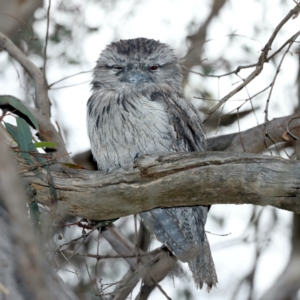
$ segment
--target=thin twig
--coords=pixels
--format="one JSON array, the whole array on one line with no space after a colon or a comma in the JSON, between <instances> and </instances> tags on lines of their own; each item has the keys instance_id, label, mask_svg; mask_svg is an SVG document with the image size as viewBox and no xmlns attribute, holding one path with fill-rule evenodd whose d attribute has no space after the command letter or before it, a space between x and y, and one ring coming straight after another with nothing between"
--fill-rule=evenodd
<instances>
[{"instance_id":1,"label":"thin twig","mask_svg":"<svg viewBox=\"0 0 300 300\"><path fill-rule=\"evenodd\" d=\"M51 0L47 0L49 1L47 12L47 26L46 30L45 43L43 55L43 72L45 83L46 81L46 70L47 54L47 50L49 34L49 30L50 16Z\"/></svg>"},{"instance_id":2,"label":"thin twig","mask_svg":"<svg viewBox=\"0 0 300 300\"><path fill-rule=\"evenodd\" d=\"M220 100L220 102L213 107L213 108L209 110L206 117L203 122L204 123L209 119L211 115L229 99L234 95L241 90L252 81L255 77L259 75L263 69L263 66L266 61L267 57L268 54L271 49L271 47L275 38L280 30L287 21L300 11L300 7L297 5L289 12L277 26L268 41L265 46L262 50L262 52L259 58L255 69L244 81L244 82Z\"/></svg>"},{"instance_id":3,"label":"thin twig","mask_svg":"<svg viewBox=\"0 0 300 300\"><path fill-rule=\"evenodd\" d=\"M268 110L271 97L276 80L280 71L280 69L285 58L287 53L288 53L295 40L297 39L300 34L300 31L298 31L293 37L289 43L287 48L281 59L276 71L274 78L271 84L271 88L269 92L268 99L267 97L265 109L264 111L265 115L264 125L265 125L264 129L265 133L265 139L266 137L270 137L268 134L267 130L268 116ZM267 144L266 140L265 143Z\"/></svg>"},{"instance_id":4,"label":"thin twig","mask_svg":"<svg viewBox=\"0 0 300 300\"><path fill-rule=\"evenodd\" d=\"M258 64L256 63L254 64L252 64L243 66L239 66L234 70L223 74L215 75L210 75L199 72L197 72L185 67L186 66L182 66L182 68L190 72L191 73L199 75L203 77L206 77L219 78L234 74L238 74L242 69L252 68L257 66Z\"/></svg>"},{"instance_id":5,"label":"thin twig","mask_svg":"<svg viewBox=\"0 0 300 300\"><path fill-rule=\"evenodd\" d=\"M93 72L93 70L89 70L91 71L85 71L79 72L75 74L67 76L54 82L49 85L48 86L49 89L53 86L60 82L61 82L68 79L79 75Z\"/></svg>"},{"instance_id":6,"label":"thin twig","mask_svg":"<svg viewBox=\"0 0 300 300\"><path fill-rule=\"evenodd\" d=\"M50 89L52 90L57 90L65 88L67 88L71 87L85 84L90 82L90 80L85 81L80 83L72 84L64 86L53 88Z\"/></svg>"}]
</instances>

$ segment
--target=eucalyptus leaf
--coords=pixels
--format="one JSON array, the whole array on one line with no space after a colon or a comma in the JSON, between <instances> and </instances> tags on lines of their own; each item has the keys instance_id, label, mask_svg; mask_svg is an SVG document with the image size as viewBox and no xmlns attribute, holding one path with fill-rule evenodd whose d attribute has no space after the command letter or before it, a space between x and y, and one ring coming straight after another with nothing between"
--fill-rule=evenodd
<instances>
[{"instance_id":1,"label":"eucalyptus leaf","mask_svg":"<svg viewBox=\"0 0 300 300\"><path fill-rule=\"evenodd\" d=\"M16 110L15 114L19 115L21 117L27 117L32 125L38 130L39 128L37 122L32 114L26 106L20 100L13 96L9 95L0 95L0 108L2 108L8 106L7 108L11 111L13 111L14 108Z\"/></svg>"},{"instance_id":2,"label":"eucalyptus leaf","mask_svg":"<svg viewBox=\"0 0 300 300\"><path fill-rule=\"evenodd\" d=\"M36 148L53 148L57 147L57 144L53 142L35 142L34 145Z\"/></svg>"}]
</instances>

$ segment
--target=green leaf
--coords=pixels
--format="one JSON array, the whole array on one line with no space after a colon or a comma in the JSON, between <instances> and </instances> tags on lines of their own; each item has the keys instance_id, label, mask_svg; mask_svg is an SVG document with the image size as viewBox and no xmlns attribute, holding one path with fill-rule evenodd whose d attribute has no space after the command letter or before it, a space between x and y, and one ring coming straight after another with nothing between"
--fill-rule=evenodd
<instances>
[{"instance_id":1,"label":"green leaf","mask_svg":"<svg viewBox=\"0 0 300 300\"><path fill-rule=\"evenodd\" d=\"M36 148L53 148L57 147L57 144L53 142L35 142L34 145Z\"/></svg>"},{"instance_id":2,"label":"green leaf","mask_svg":"<svg viewBox=\"0 0 300 300\"><path fill-rule=\"evenodd\" d=\"M29 164L34 164L34 163L27 152L32 151L36 152L37 151L32 142L32 138L29 126L26 121L21 118L17 117L16 118L17 124L18 140L18 144L21 151L21 155L27 160Z\"/></svg>"},{"instance_id":3,"label":"green leaf","mask_svg":"<svg viewBox=\"0 0 300 300\"><path fill-rule=\"evenodd\" d=\"M27 117L32 125L38 130L39 128L37 123L33 115L32 114L24 104L18 99L12 96L8 95L0 95L0 107L10 106L12 106L8 108L10 111L14 111L11 108L11 107L17 110L18 111L14 113L22 117Z\"/></svg>"},{"instance_id":4,"label":"green leaf","mask_svg":"<svg viewBox=\"0 0 300 300\"><path fill-rule=\"evenodd\" d=\"M28 153L28 151L37 151L32 142L32 139L30 129L27 123L22 118L16 117L17 125L18 126L15 126L5 122L4 123L8 132L13 138L17 143L21 151L20 154L27 160L29 164L33 164L33 162Z\"/></svg>"},{"instance_id":5,"label":"green leaf","mask_svg":"<svg viewBox=\"0 0 300 300\"><path fill-rule=\"evenodd\" d=\"M17 127L9 123L4 122L6 128L8 132L17 143L19 146L19 142L18 131Z\"/></svg>"},{"instance_id":6,"label":"green leaf","mask_svg":"<svg viewBox=\"0 0 300 300\"><path fill-rule=\"evenodd\" d=\"M39 154L35 146L32 141L32 137L30 129L28 124L23 118L16 117L17 126L14 126L8 123L4 122L5 125L8 132L15 140L17 142L20 149L20 153L27 161L29 165L34 165L36 161L41 162L40 166L44 167L47 171L47 180L49 185L50 197L52 206L57 205L58 201L57 193L52 175L48 166L49 164L46 159L34 154ZM27 188L31 198L33 201L30 207L31 216L33 223L37 230L39 230L39 216L40 218L39 208L33 192L30 186ZM57 145L52 142L41 142L35 143L41 147L54 147ZM36 170L36 176L41 178L37 168ZM34 157L34 159L31 158Z\"/></svg>"}]
</instances>

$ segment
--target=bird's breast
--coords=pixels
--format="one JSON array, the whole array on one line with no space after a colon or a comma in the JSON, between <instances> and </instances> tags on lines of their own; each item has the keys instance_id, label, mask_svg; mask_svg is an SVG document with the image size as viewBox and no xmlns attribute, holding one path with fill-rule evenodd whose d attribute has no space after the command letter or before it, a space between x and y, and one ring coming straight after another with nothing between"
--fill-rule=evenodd
<instances>
[{"instance_id":1,"label":"bird's breast","mask_svg":"<svg viewBox=\"0 0 300 300\"><path fill-rule=\"evenodd\" d=\"M117 166L121 167L132 163L135 158L145 154L151 154L157 152L168 152L173 151L174 138L175 134L170 123L166 109L163 104L158 101L152 101L145 97L139 97L116 95L107 96L102 95L100 100L96 97L88 103L88 111L87 120L89 131L92 152L98 164L99 168L106 170Z\"/></svg>"}]
</instances>

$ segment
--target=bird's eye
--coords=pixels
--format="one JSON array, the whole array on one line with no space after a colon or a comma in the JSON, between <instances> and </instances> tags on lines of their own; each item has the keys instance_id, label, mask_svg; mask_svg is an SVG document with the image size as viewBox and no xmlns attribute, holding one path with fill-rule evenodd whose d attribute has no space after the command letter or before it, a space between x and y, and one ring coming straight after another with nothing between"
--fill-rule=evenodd
<instances>
[{"instance_id":1,"label":"bird's eye","mask_svg":"<svg viewBox=\"0 0 300 300\"><path fill-rule=\"evenodd\" d=\"M124 68L118 65L116 65L112 67L114 68L112 69L117 70L121 70Z\"/></svg>"},{"instance_id":2,"label":"bird's eye","mask_svg":"<svg viewBox=\"0 0 300 300\"><path fill-rule=\"evenodd\" d=\"M156 65L152 65L154 66L149 67L149 70L153 71L158 69L158 66Z\"/></svg>"}]
</instances>

